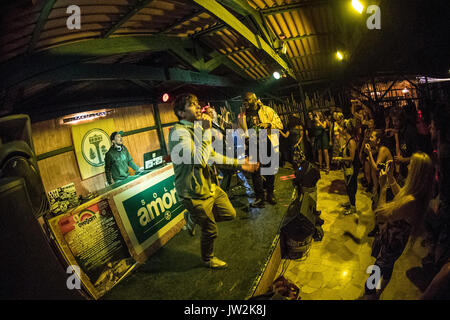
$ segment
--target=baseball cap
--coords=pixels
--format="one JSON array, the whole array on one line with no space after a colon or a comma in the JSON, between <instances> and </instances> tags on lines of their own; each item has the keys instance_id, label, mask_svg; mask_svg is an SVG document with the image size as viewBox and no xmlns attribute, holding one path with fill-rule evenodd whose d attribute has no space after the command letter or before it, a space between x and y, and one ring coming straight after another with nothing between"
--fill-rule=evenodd
<instances>
[{"instance_id":1,"label":"baseball cap","mask_svg":"<svg viewBox=\"0 0 450 320\"><path fill-rule=\"evenodd\" d=\"M123 136L123 131L116 131L112 133L110 137L111 142L113 139L114 141L114 139L117 134L121 134L119 135Z\"/></svg>"}]
</instances>

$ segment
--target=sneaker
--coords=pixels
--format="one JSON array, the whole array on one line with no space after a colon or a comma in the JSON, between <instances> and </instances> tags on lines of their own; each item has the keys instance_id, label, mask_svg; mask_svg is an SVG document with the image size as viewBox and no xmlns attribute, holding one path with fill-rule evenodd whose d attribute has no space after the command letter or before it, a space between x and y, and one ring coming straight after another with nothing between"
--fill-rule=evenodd
<instances>
[{"instance_id":1,"label":"sneaker","mask_svg":"<svg viewBox=\"0 0 450 320\"><path fill-rule=\"evenodd\" d=\"M191 217L189 212L187 211L185 211L184 216L186 222L186 226L187 230L191 236L194 236L195 234L195 224Z\"/></svg>"},{"instance_id":2,"label":"sneaker","mask_svg":"<svg viewBox=\"0 0 450 320\"><path fill-rule=\"evenodd\" d=\"M356 212L356 207L354 206L350 206L350 208L348 208L348 209L344 211L344 215L348 215L355 214Z\"/></svg>"},{"instance_id":3,"label":"sneaker","mask_svg":"<svg viewBox=\"0 0 450 320\"><path fill-rule=\"evenodd\" d=\"M209 261L204 261L203 259L203 265L209 268L216 269L223 269L228 267L227 263L224 261L223 261L216 257L212 257Z\"/></svg>"},{"instance_id":4,"label":"sneaker","mask_svg":"<svg viewBox=\"0 0 450 320\"><path fill-rule=\"evenodd\" d=\"M257 208L264 208L264 199L258 198L260 199L256 199L252 204L251 202L250 207Z\"/></svg>"},{"instance_id":5,"label":"sneaker","mask_svg":"<svg viewBox=\"0 0 450 320\"><path fill-rule=\"evenodd\" d=\"M276 199L274 195L270 193L271 194L267 194L266 201L273 205L276 205L277 203Z\"/></svg>"}]
</instances>

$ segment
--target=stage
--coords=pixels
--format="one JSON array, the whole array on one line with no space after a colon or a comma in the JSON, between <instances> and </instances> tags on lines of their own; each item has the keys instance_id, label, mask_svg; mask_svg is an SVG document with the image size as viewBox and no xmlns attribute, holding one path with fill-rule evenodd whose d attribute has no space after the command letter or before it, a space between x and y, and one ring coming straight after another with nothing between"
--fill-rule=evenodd
<instances>
[{"instance_id":1,"label":"stage","mask_svg":"<svg viewBox=\"0 0 450 320\"><path fill-rule=\"evenodd\" d=\"M136 300L143 299L160 300L241 300L250 298L254 294L262 294L271 283L280 263L278 240L278 233L280 224L291 201L292 188L292 180L285 178L294 172L290 169L280 168L275 181L275 194L278 201L277 206L266 203L265 208L251 208L247 212L248 202L244 188L231 198L237 212L237 218L232 221L218 223L219 234L215 244L215 254L228 263L228 268L223 270L212 270L202 266L200 256L200 230L197 225L195 237L190 236L187 231L181 231L142 265L105 295L101 299ZM237 184L235 175L232 180L231 189Z\"/></svg>"}]
</instances>

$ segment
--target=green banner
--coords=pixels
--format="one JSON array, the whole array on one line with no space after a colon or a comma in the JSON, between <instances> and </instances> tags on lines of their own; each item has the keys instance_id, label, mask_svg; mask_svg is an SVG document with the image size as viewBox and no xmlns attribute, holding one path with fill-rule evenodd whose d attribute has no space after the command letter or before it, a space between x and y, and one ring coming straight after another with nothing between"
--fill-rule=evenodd
<instances>
[{"instance_id":1,"label":"green banner","mask_svg":"<svg viewBox=\"0 0 450 320\"><path fill-rule=\"evenodd\" d=\"M141 244L152 236L165 226L185 209L177 195L175 187L174 176L172 175L167 178L140 192L127 199L122 201L123 206L128 217L132 229L139 244Z\"/></svg>"}]
</instances>

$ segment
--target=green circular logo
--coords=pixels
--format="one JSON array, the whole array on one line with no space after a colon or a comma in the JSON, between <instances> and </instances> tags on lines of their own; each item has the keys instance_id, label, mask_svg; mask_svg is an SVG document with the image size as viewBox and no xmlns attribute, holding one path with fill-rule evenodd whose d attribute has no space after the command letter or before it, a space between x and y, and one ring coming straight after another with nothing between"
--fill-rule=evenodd
<instances>
[{"instance_id":1,"label":"green circular logo","mask_svg":"<svg viewBox=\"0 0 450 320\"><path fill-rule=\"evenodd\" d=\"M88 131L84 136L82 140L81 147L81 151L84 159L91 165L95 167L99 167L104 165L104 160L106 152L108 151L111 145L110 137L104 130L97 128Z\"/></svg>"}]
</instances>

